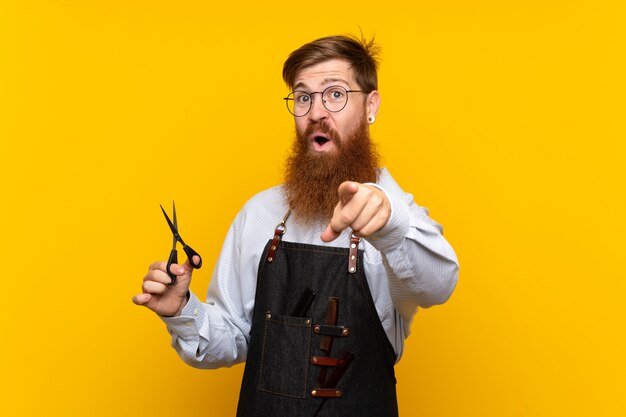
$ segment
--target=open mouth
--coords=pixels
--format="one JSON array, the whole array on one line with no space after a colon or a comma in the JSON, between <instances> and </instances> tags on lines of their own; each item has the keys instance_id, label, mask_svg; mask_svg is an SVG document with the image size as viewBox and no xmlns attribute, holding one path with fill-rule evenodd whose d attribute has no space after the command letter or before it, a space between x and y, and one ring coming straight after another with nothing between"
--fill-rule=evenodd
<instances>
[{"instance_id":1,"label":"open mouth","mask_svg":"<svg viewBox=\"0 0 626 417\"><path fill-rule=\"evenodd\" d=\"M334 140L335 136L333 130L329 127L325 125L319 124L321 125L309 126L306 131L305 134L310 146L311 150L315 152L325 152L329 151L333 149L335 145Z\"/></svg>"},{"instance_id":2,"label":"open mouth","mask_svg":"<svg viewBox=\"0 0 626 417\"><path fill-rule=\"evenodd\" d=\"M328 142L330 141L325 137L321 136L316 136L314 139L315 142L320 146L322 146Z\"/></svg>"}]
</instances>

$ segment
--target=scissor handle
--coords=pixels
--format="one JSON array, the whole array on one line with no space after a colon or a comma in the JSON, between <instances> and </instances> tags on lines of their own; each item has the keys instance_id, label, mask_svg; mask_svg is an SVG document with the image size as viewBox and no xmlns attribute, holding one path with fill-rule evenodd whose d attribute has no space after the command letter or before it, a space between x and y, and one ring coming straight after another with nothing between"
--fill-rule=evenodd
<instances>
[{"instance_id":1,"label":"scissor handle","mask_svg":"<svg viewBox=\"0 0 626 417\"><path fill-rule=\"evenodd\" d=\"M188 260L190 264L194 269L198 269L201 268L202 264L202 259L200 255L197 252L187 245L184 245L183 248L188 258ZM194 262L194 256L196 256L199 258L199 262L197 263Z\"/></svg>"},{"instance_id":2,"label":"scissor handle","mask_svg":"<svg viewBox=\"0 0 626 417\"><path fill-rule=\"evenodd\" d=\"M177 280L177 275L173 274L170 270L170 268L172 264L176 264L178 263L177 256L177 251L176 249L172 249L167 263L166 271L168 275L171 279L171 281L168 285L172 286L176 284Z\"/></svg>"}]
</instances>

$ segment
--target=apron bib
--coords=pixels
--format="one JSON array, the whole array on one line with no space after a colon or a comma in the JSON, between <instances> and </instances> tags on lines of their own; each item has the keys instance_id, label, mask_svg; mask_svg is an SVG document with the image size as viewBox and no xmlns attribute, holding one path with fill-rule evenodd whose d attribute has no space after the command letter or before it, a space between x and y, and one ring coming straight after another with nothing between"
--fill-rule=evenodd
<instances>
[{"instance_id":1,"label":"apron bib","mask_svg":"<svg viewBox=\"0 0 626 417\"><path fill-rule=\"evenodd\" d=\"M364 274L363 251L358 249L359 238L352 237L349 248L337 248L281 241L286 219L277 227L274 238L266 246L259 266L251 335L237 412L238 417L378 416L398 416L394 374L395 354L380 321Z\"/></svg>"}]
</instances>

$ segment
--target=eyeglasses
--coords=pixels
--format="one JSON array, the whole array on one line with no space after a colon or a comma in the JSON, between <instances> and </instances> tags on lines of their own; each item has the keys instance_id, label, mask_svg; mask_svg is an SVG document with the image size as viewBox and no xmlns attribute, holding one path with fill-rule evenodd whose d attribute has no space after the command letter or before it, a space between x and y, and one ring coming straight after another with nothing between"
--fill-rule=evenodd
<instances>
[{"instance_id":1,"label":"eyeglasses","mask_svg":"<svg viewBox=\"0 0 626 417\"><path fill-rule=\"evenodd\" d=\"M303 117L312 109L313 97L316 94L320 94L322 98L322 104L329 112L339 112L346 107L348 100L348 93L357 92L366 93L365 91L359 90L348 90L341 86L329 86L321 92L313 92L309 93L302 91L293 91L284 99L290 113L296 117Z\"/></svg>"}]
</instances>

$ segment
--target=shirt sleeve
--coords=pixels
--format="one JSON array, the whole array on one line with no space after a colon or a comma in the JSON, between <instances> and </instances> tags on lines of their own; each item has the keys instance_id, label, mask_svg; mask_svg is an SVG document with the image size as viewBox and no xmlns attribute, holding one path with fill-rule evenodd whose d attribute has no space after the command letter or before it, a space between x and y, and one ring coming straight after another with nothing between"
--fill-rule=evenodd
<instances>
[{"instance_id":1,"label":"shirt sleeve","mask_svg":"<svg viewBox=\"0 0 626 417\"><path fill-rule=\"evenodd\" d=\"M408 326L418 307L426 308L447 301L456 286L458 277L459 265L455 252L443 236L441 226L430 218L427 209L416 204L411 194L405 193L387 173L377 186L385 193L391 203L391 216L388 223L378 232L366 240L381 253L384 266L387 273L390 295L395 308Z\"/></svg>"}]
</instances>

